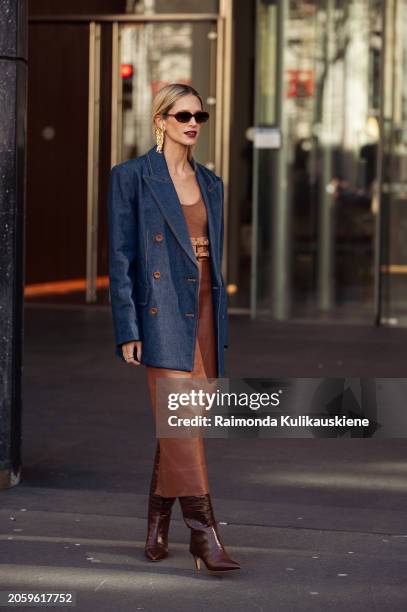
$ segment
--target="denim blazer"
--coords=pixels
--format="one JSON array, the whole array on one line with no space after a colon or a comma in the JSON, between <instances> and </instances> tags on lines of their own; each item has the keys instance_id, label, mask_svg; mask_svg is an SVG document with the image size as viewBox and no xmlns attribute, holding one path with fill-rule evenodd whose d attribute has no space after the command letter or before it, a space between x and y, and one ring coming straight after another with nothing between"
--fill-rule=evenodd
<instances>
[{"instance_id":1,"label":"denim blazer","mask_svg":"<svg viewBox=\"0 0 407 612\"><path fill-rule=\"evenodd\" d=\"M193 371L199 309L199 267L190 239L187 223L163 153L157 153L155 145L145 154L113 166L110 174L108 196L110 296L115 340L115 354L123 360L121 344L134 340L142 340L141 364L187 371ZM224 376L224 349L228 344L228 299L221 270L224 230L224 187L222 179L203 165L191 159L207 212L217 353L217 377Z\"/></svg>"}]
</instances>

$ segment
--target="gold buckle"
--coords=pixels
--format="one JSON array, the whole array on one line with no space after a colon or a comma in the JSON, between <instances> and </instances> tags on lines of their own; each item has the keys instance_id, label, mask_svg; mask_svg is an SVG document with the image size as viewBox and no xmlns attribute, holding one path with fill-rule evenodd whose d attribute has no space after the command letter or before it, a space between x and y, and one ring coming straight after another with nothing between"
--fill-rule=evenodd
<instances>
[{"instance_id":1,"label":"gold buckle","mask_svg":"<svg viewBox=\"0 0 407 612\"><path fill-rule=\"evenodd\" d=\"M194 249L197 259L206 259L210 257L210 252L208 248L206 248L209 244L209 238L205 237L190 237L192 245Z\"/></svg>"}]
</instances>

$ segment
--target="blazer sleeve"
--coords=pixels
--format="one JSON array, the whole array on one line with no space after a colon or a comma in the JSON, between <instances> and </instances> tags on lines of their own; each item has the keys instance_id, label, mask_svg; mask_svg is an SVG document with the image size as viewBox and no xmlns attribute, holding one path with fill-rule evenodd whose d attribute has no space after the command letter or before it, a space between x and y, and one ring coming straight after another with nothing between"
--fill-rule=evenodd
<instances>
[{"instance_id":1,"label":"blazer sleeve","mask_svg":"<svg viewBox=\"0 0 407 612\"><path fill-rule=\"evenodd\" d=\"M223 307L221 315L222 315L224 321L225 331L225 340L224 347L227 348L229 344L229 331L228 308L228 296L223 277L221 273L222 283L222 291L224 294L224 298L222 301ZM222 179L220 179L221 183L221 219L220 242L220 263L222 264L223 259L224 237L224 184Z\"/></svg>"},{"instance_id":2,"label":"blazer sleeve","mask_svg":"<svg viewBox=\"0 0 407 612\"><path fill-rule=\"evenodd\" d=\"M122 356L121 344L131 341L141 339L137 310L132 296L136 276L137 234L137 222L135 194L135 188L130 179L127 169L120 165L112 167L109 179L108 199L109 253L109 275L110 295L117 356Z\"/></svg>"}]
</instances>

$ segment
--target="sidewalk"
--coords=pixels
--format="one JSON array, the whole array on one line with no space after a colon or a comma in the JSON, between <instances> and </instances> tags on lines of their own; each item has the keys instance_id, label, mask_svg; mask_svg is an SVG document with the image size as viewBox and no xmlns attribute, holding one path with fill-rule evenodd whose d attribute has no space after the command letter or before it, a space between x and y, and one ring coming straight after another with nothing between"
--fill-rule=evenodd
<instances>
[{"instance_id":1,"label":"sidewalk","mask_svg":"<svg viewBox=\"0 0 407 612\"><path fill-rule=\"evenodd\" d=\"M209 574L204 567L197 573L188 548L188 533L177 502L170 533L170 557L157 564L146 561L143 552L146 524L147 497L155 445L154 432L144 368L125 367L113 354L111 322L109 309L26 308L26 339L24 368L23 481L15 488L0 492L0 590L76 591L78 612L143 610L152 612L249 611L403 611L407 609L407 461L407 441L402 439L209 439L205 441L214 508L227 549L242 564L242 570L222 576ZM284 376L400 376L407 363L407 330L316 326L309 324L273 324L230 316L231 345L226 351L226 375L231 377Z\"/></svg>"}]
</instances>

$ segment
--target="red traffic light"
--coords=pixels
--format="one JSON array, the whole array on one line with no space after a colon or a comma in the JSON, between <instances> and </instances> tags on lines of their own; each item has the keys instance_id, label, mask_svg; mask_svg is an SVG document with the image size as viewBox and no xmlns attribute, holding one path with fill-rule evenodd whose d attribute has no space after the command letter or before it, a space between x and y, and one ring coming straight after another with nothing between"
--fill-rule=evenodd
<instances>
[{"instance_id":1,"label":"red traffic light","mask_svg":"<svg viewBox=\"0 0 407 612\"><path fill-rule=\"evenodd\" d=\"M133 76L133 65L131 64L121 64L121 77L124 78L128 78Z\"/></svg>"}]
</instances>

